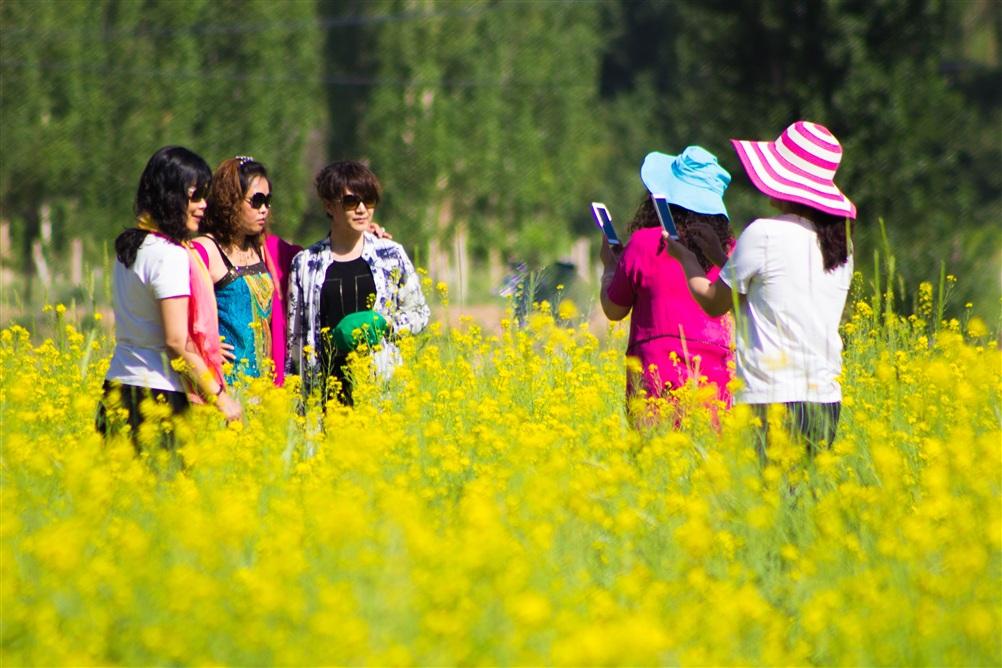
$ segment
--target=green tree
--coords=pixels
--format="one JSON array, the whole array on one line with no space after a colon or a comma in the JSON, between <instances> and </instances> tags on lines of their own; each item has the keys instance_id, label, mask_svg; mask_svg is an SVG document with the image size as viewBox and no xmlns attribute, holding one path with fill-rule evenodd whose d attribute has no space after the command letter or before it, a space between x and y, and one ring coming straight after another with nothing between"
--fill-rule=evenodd
<instances>
[{"instance_id":1,"label":"green tree","mask_svg":"<svg viewBox=\"0 0 1002 668\"><path fill-rule=\"evenodd\" d=\"M183 144L203 155L211 164L238 153L253 154L270 166L275 182L279 231L293 236L309 200L308 145L320 140L326 124L320 76L320 35L312 2L250 2L193 0L180 7L171 0L111 0L44 2L13 0L0 5L2 20L0 113L2 117L0 184L4 217L12 220L25 243L37 236L39 211L44 204L55 207L68 233L106 241L130 222L135 186L144 163L160 145Z\"/></svg>"},{"instance_id":2,"label":"green tree","mask_svg":"<svg viewBox=\"0 0 1002 668\"><path fill-rule=\"evenodd\" d=\"M382 24L372 42L379 54L376 85L362 126L369 157L389 189L387 213L408 238L445 240L460 230L467 230L482 252L491 249L547 257L560 253L560 240L568 238L574 220L588 216L584 198L597 149L598 12L593 4L480 2L457 6L425 2L401 1L380 4L378 12L426 14L426 18Z\"/></svg>"},{"instance_id":3,"label":"green tree","mask_svg":"<svg viewBox=\"0 0 1002 668\"><path fill-rule=\"evenodd\" d=\"M718 0L709 2L643 5L648 19L661 22L658 47L630 45L636 33L625 31L605 70L629 72L625 85L611 87L615 96L633 95L645 81L663 98L663 113L658 113L668 147L699 143L714 151L735 177L727 199L737 225L767 210L767 205L749 184L727 140L731 137L773 139L787 124L802 117L824 123L840 138L847 153L837 181L858 205L857 260L867 270L872 264L872 253L879 244L877 218L885 218L904 288L937 276L941 258L961 279L958 296L964 301L980 293L983 306L997 304L997 284L984 291L987 248L998 248L999 183L998 170L975 169L975 165L998 164L998 106L979 112L970 93L948 76L945 67L962 43L962 20L973 4L933 0L899 0L854 1ZM634 3L624 2L622 11L627 16ZM997 90L999 69L993 68Z\"/></svg>"}]
</instances>

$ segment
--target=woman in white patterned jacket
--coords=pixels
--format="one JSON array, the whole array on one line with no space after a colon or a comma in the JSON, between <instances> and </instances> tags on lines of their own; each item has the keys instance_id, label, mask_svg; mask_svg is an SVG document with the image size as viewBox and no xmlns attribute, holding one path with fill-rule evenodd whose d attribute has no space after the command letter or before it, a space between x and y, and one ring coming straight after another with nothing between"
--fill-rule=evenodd
<instances>
[{"instance_id":1,"label":"woman in white patterned jacket","mask_svg":"<svg viewBox=\"0 0 1002 668\"><path fill-rule=\"evenodd\" d=\"M301 375L307 393L319 388L325 401L336 397L342 404L352 405L351 383L345 372L347 353L335 344L330 334L346 316L372 310L385 318L389 331L374 356L375 367L381 376L387 377L399 361L399 351L392 341L401 336L421 332L427 325L431 313L421 290L419 277L402 246L388 239L380 239L368 232L381 192L379 181L369 168L359 162L343 161L328 165L316 176L315 185L331 223L329 234L294 257L290 273L288 303L288 342L287 373Z\"/></svg>"}]
</instances>

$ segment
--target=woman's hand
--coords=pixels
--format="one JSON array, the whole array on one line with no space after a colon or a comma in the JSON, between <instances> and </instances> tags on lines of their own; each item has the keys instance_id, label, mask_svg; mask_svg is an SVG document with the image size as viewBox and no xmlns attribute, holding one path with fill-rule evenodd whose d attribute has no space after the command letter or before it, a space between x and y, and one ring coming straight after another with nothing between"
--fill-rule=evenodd
<instances>
[{"instance_id":1,"label":"woman's hand","mask_svg":"<svg viewBox=\"0 0 1002 668\"><path fill-rule=\"evenodd\" d=\"M371 222L368 231L372 234L378 238L393 240L393 235L380 225L374 222Z\"/></svg>"},{"instance_id":2,"label":"woman's hand","mask_svg":"<svg viewBox=\"0 0 1002 668\"><path fill-rule=\"evenodd\" d=\"M612 301L608 295L608 289L615 277L619 260L618 253L622 248L618 246L614 248L604 238L600 254L604 267L600 283L600 301L604 314L612 321L623 320L629 313L632 306L623 306Z\"/></svg>"},{"instance_id":3,"label":"woman's hand","mask_svg":"<svg viewBox=\"0 0 1002 668\"><path fill-rule=\"evenodd\" d=\"M666 249L669 255L684 265L686 260L690 259L695 260L695 255L691 250L679 241L672 239L667 232L662 231L661 244L659 248L659 252Z\"/></svg>"},{"instance_id":4,"label":"woman's hand","mask_svg":"<svg viewBox=\"0 0 1002 668\"><path fill-rule=\"evenodd\" d=\"M608 243L607 239L603 238L600 254L600 258L606 270L613 268L618 264L618 256L617 251L622 250L618 245L615 249Z\"/></svg>"},{"instance_id":5,"label":"woman's hand","mask_svg":"<svg viewBox=\"0 0 1002 668\"><path fill-rule=\"evenodd\" d=\"M700 249L708 260L716 266L722 267L727 260L727 256L722 247L718 236L708 224L704 223L694 223L686 228L686 239L691 242Z\"/></svg>"},{"instance_id":6,"label":"woman's hand","mask_svg":"<svg viewBox=\"0 0 1002 668\"><path fill-rule=\"evenodd\" d=\"M242 408L239 402L224 391L216 397L216 406L222 413L227 422L239 420L242 416Z\"/></svg>"},{"instance_id":7,"label":"woman's hand","mask_svg":"<svg viewBox=\"0 0 1002 668\"><path fill-rule=\"evenodd\" d=\"M733 306L730 287L719 276L715 282L710 282L695 255L690 249L678 241L671 239L665 231L662 235L662 248L667 249L669 255L678 261L686 275L688 287L692 296L702 309L709 315L717 317L727 313Z\"/></svg>"},{"instance_id":8,"label":"woman's hand","mask_svg":"<svg viewBox=\"0 0 1002 668\"><path fill-rule=\"evenodd\" d=\"M220 342L221 355L226 362L233 363L237 360L234 352L235 348L233 345L225 342Z\"/></svg>"}]
</instances>

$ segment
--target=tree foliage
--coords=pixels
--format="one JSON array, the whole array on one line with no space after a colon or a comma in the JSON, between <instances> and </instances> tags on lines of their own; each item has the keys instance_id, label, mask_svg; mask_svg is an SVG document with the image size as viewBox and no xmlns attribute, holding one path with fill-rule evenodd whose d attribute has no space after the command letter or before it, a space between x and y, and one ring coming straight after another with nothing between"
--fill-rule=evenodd
<instances>
[{"instance_id":1,"label":"tree foliage","mask_svg":"<svg viewBox=\"0 0 1002 668\"><path fill-rule=\"evenodd\" d=\"M546 2L499 0L328 0L276 2L137 0L4 0L0 5L0 212L24 243L37 236L43 209L52 211L57 240L78 234L101 243L130 221L133 190L144 161L160 144L188 144L214 164L234 154L252 154L270 166L275 181L277 230L302 243L321 233L325 223L312 195L311 176L325 161L350 158L368 160L384 181L387 193L379 218L411 246L467 234L475 255L496 252L546 260L562 255L575 235L590 234L587 202L604 199L623 228L642 194L638 165L650 150L673 152L695 142L715 152L736 178L727 199L737 227L768 209L747 181L727 140L732 137L770 139L798 117L823 122L842 140L847 154L837 181L860 207L857 255L865 266L877 245L876 221L882 217L908 286L938 274L940 259L961 278L959 295L995 307L999 286L981 275L998 273L1002 201L1002 92L1002 6L990 0L761 0Z\"/></svg>"},{"instance_id":2,"label":"tree foliage","mask_svg":"<svg viewBox=\"0 0 1002 668\"><path fill-rule=\"evenodd\" d=\"M629 18L631 2L623 5L627 26L605 71L608 79L618 73L622 79L605 82L614 97L628 99L635 118L647 119L644 99L663 99L664 112L657 116L663 147L671 150L696 142L715 152L736 178L727 196L733 220L739 225L769 210L766 201L752 188L727 140L731 138L774 139L787 124L802 118L826 124L842 141L846 156L836 180L858 205L857 256L865 264L880 243L878 219L884 218L905 286L937 276L940 259L961 276L961 298L981 294L984 305L997 305L997 284L985 284L982 272L999 259L1002 184L993 165L1002 157L998 95L979 87L963 88L945 72L950 61L963 72L973 65L961 58L962 21L974 5L940 0L827 0L816 2L777 0L718 0L701 3L656 3L643 5L640 17ZM638 21L665 27L655 46L633 42L634 30L651 33L650 27L632 25ZM998 48L1002 30L995 29L996 55L982 79L994 78L996 91L1002 82ZM994 3L982 10L1002 23L1002 7Z\"/></svg>"},{"instance_id":3,"label":"tree foliage","mask_svg":"<svg viewBox=\"0 0 1002 668\"><path fill-rule=\"evenodd\" d=\"M146 160L160 145L181 144L193 148L213 164L237 153L253 153L274 169L282 218L299 219L307 203L301 184L308 170L304 157L309 133L323 126L321 90L315 73L321 59L313 5L194 0L183 5L165 1L104 0L52 2L12 0L1 4L3 33L0 48L2 70L0 191L4 214L30 238L37 230L40 206L49 205L64 234L103 240L130 224L135 185ZM282 95L285 88L295 88L296 95Z\"/></svg>"}]
</instances>

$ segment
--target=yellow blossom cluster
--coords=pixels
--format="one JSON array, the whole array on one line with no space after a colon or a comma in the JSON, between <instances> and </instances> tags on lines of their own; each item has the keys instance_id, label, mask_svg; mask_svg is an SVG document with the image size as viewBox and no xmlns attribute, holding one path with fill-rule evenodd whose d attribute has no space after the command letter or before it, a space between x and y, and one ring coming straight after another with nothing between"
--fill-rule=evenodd
<instances>
[{"instance_id":1,"label":"yellow blossom cluster","mask_svg":"<svg viewBox=\"0 0 1002 668\"><path fill-rule=\"evenodd\" d=\"M181 446L174 453L151 448L138 458L128 437L105 443L92 428L111 343L68 326L40 344L16 325L0 331L0 416L3 426L0 498L0 663L7 665L171 664L300 665L602 664L789 665L1002 665L1002 460L1000 352L959 327L875 316L869 303L857 302L846 325L843 413L835 446L809 459L802 445L774 428L765 467L754 449L760 418L743 406L711 416L704 393L685 388L672 401L685 408L679 430L669 421L635 430L624 415L625 327L617 325L598 338L586 327L562 327L548 311L535 312L518 328L510 314L496 335L468 321L400 341L403 363L389 381L376 377L363 355L354 366L356 408L299 406L296 378L279 390L262 378L239 386L245 420L227 428L213 407L195 407L172 427ZM167 421L165 406L145 407L149 425L137 438L152 444ZM577 311L561 303L560 317Z\"/></svg>"}]
</instances>

